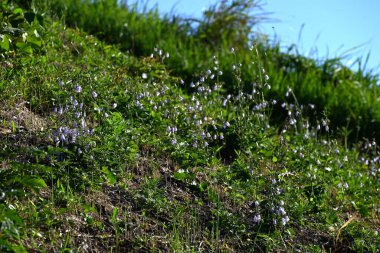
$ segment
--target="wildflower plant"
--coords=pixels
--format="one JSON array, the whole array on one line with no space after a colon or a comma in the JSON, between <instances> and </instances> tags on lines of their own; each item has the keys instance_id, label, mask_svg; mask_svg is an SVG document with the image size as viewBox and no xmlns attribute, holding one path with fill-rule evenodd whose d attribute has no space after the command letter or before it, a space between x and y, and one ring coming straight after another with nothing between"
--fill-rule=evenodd
<instances>
[{"instance_id":1,"label":"wildflower plant","mask_svg":"<svg viewBox=\"0 0 380 253\"><path fill-rule=\"evenodd\" d=\"M296 251L305 252L328 251L348 251L371 252L379 248L378 230L379 206L379 171L380 164L378 142L371 138L351 144L348 134L350 126L339 132L336 123L317 96L323 93L311 85L304 87L303 83L318 84L322 75L328 82L331 71L340 93L344 91L340 84L357 80L347 71L350 80L340 82L336 77L343 78L339 71L331 70L328 63L322 73L312 60L281 53L256 39L246 38L238 42L222 37L215 49L201 31L216 36L228 11L237 11L244 1L239 1L229 10L226 1L216 14L208 13L207 23L201 24L199 33L194 34L186 22L164 25L153 12L140 13L126 12L126 3L119 8L115 1L58 1L51 1L59 5L46 11L45 18L49 25L41 36L43 51L34 50L33 55L4 53L4 63L0 64L0 207L0 251L33 251L35 247L45 251L110 251L120 252L138 250L157 252L207 252ZM77 28L73 29L50 13L63 6L71 10L68 21L77 16L79 28L85 23L95 27L112 27L112 32L96 28L96 35L115 44L121 38L132 38L133 28L156 28L152 33L126 41L134 45L125 52L126 44L115 46L107 44ZM166 32L167 44L160 40L150 41L160 29ZM232 28L248 18L243 15L232 21ZM150 51L138 59L131 53L146 49ZM51 3L34 1L36 8L49 7ZM127 16L134 17L133 22L123 22ZM168 31L176 31L175 43ZM7 15L23 16L16 7L16 13ZM335 94L327 84L326 93ZM244 29L233 33L244 36ZM75 11L74 6L89 6ZM37 126L37 121L43 121L42 128Z\"/></svg>"}]
</instances>

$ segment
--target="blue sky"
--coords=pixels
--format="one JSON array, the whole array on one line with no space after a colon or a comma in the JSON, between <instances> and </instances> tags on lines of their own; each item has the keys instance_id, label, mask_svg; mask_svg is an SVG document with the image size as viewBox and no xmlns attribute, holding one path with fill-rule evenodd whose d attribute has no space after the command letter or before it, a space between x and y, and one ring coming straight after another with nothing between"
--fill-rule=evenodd
<instances>
[{"instance_id":1,"label":"blue sky","mask_svg":"<svg viewBox=\"0 0 380 253\"><path fill-rule=\"evenodd\" d=\"M358 57L363 56L363 62L368 52L370 52L370 56L367 69L373 69L375 73L380 73L380 26L380 0L262 0L263 10L271 13L270 18L277 20L266 23L260 25L259 29L273 38L275 36L280 39L282 47L285 47L294 43L298 45L300 52L305 55L315 58L323 58L347 55L343 62L349 66ZM143 1L133 0L128 3L136 2L147 3L150 8L156 4L161 13L169 13L172 11L177 14L183 15L187 17L200 17L203 11L209 6L216 3L216 0L157 0ZM302 32L299 41L299 34L303 25Z\"/></svg>"}]
</instances>

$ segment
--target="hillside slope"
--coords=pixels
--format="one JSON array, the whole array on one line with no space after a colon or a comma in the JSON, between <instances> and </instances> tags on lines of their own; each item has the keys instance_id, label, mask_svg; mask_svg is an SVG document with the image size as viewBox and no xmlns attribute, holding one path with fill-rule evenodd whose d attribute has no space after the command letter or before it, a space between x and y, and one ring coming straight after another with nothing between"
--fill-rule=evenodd
<instances>
[{"instance_id":1,"label":"hillside slope","mask_svg":"<svg viewBox=\"0 0 380 253\"><path fill-rule=\"evenodd\" d=\"M293 91L289 88L281 101L266 95L271 88L261 61L262 57L254 47L245 51L262 77L249 92L240 85L240 66L232 67L238 92L229 94L223 84L223 62L216 56L207 67L198 69L193 83L171 73L165 64L173 53L152 48L152 57L137 58L82 31L64 26L62 22L13 5L3 5L3 26L17 28L19 33L3 29L8 38L2 37L0 75L0 251L5 252L295 252L375 252L380 247L379 230L379 154L376 142L367 141L350 149L329 135L329 118L313 116L313 105L301 105ZM273 125L270 118L278 104L288 115L282 125Z\"/></svg>"}]
</instances>

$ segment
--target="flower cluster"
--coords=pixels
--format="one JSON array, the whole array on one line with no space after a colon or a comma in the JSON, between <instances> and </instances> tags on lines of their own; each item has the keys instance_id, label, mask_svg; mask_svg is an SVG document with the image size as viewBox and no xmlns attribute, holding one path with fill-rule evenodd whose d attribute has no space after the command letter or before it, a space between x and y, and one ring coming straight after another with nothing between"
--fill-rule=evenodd
<instances>
[{"instance_id":1,"label":"flower cluster","mask_svg":"<svg viewBox=\"0 0 380 253\"><path fill-rule=\"evenodd\" d=\"M87 122L85 109L84 107L84 103L80 101L80 95L83 90L79 84L74 87L73 93L64 103L60 103L54 106L53 111L55 115L56 124L57 124L56 130L52 132L52 137L54 142L57 146L59 145L66 146L70 144L78 144L78 140L83 137L89 136L94 134L94 128L89 127ZM70 87L65 87L65 82L60 82L60 87L67 92L70 92ZM93 98L97 98L97 94L94 90L92 93ZM71 82L67 82L67 84Z\"/></svg>"}]
</instances>

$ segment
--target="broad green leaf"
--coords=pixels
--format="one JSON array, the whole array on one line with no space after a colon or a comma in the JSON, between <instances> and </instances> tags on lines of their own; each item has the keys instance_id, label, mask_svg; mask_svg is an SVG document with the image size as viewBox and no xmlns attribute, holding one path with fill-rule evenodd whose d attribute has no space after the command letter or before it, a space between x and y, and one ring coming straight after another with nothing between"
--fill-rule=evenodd
<instances>
[{"instance_id":1,"label":"broad green leaf","mask_svg":"<svg viewBox=\"0 0 380 253\"><path fill-rule=\"evenodd\" d=\"M13 10L13 14L23 14L23 9L21 8L16 8Z\"/></svg>"},{"instance_id":2,"label":"broad green leaf","mask_svg":"<svg viewBox=\"0 0 380 253\"><path fill-rule=\"evenodd\" d=\"M19 51L23 53L32 54L33 52L33 50L30 44L28 43L21 42L17 42L16 45L16 46L19 50Z\"/></svg>"},{"instance_id":3,"label":"broad green leaf","mask_svg":"<svg viewBox=\"0 0 380 253\"><path fill-rule=\"evenodd\" d=\"M6 51L9 51L10 45L9 41L9 37L7 35L3 35L2 41L0 41L0 48Z\"/></svg>"},{"instance_id":4,"label":"broad green leaf","mask_svg":"<svg viewBox=\"0 0 380 253\"><path fill-rule=\"evenodd\" d=\"M25 176L21 178L20 181L22 184L34 190L39 190L37 189L42 188L47 187L47 186L44 180L38 177L34 176Z\"/></svg>"},{"instance_id":5,"label":"broad green leaf","mask_svg":"<svg viewBox=\"0 0 380 253\"><path fill-rule=\"evenodd\" d=\"M116 182L116 178L110 170L106 167L102 167L102 171L105 175L106 179L108 182L109 183L112 185L114 185Z\"/></svg>"},{"instance_id":6,"label":"broad green leaf","mask_svg":"<svg viewBox=\"0 0 380 253\"><path fill-rule=\"evenodd\" d=\"M208 183L204 182L202 182L199 184L199 188L201 192L204 192L208 187Z\"/></svg>"},{"instance_id":7,"label":"broad green leaf","mask_svg":"<svg viewBox=\"0 0 380 253\"><path fill-rule=\"evenodd\" d=\"M189 174L184 172L175 172L177 173L173 173L175 174L173 175L175 179L179 180L184 181L190 178Z\"/></svg>"},{"instance_id":8,"label":"broad green leaf","mask_svg":"<svg viewBox=\"0 0 380 253\"><path fill-rule=\"evenodd\" d=\"M42 46L42 43L40 39L33 36L28 36L26 40L30 43L36 47L38 47L38 48Z\"/></svg>"}]
</instances>

